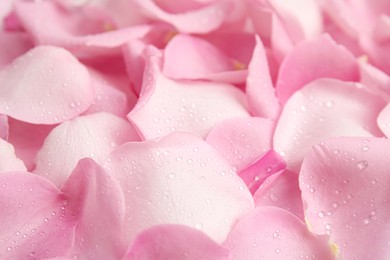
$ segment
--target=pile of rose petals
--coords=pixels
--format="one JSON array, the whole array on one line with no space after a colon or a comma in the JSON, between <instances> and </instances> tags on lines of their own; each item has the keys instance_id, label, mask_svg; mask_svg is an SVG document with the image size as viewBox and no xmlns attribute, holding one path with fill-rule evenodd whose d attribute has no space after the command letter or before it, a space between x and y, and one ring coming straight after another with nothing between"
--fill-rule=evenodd
<instances>
[{"instance_id":1,"label":"pile of rose petals","mask_svg":"<svg viewBox=\"0 0 390 260\"><path fill-rule=\"evenodd\" d=\"M0 1L0 259L71 259L214 260L303 259L384 260L390 258L390 107L390 0L10 0Z\"/></svg>"}]
</instances>

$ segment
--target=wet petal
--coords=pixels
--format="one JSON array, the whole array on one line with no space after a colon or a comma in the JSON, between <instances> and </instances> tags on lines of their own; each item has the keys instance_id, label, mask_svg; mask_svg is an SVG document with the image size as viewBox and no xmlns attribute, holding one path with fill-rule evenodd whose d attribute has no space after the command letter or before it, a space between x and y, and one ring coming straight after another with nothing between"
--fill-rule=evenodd
<instances>
[{"instance_id":1,"label":"wet petal","mask_svg":"<svg viewBox=\"0 0 390 260\"><path fill-rule=\"evenodd\" d=\"M0 160L0 174L1 172L14 171L26 171L26 168L24 164L21 160L16 157L13 146L7 142L0 138L0 155L1 153Z\"/></svg>"},{"instance_id":2,"label":"wet petal","mask_svg":"<svg viewBox=\"0 0 390 260\"><path fill-rule=\"evenodd\" d=\"M137 236L130 247L127 254L123 259L142 259L146 260L163 259L173 259L194 260L199 259L222 260L230 259L229 254L229 250L218 244L207 236L201 231L184 226L178 225L159 225L144 231Z\"/></svg>"},{"instance_id":3,"label":"wet petal","mask_svg":"<svg viewBox=\"0 0 390 260\"><path fill-rule=\"evenodd\" d=\"M67 207L67 200L66 195L62 193L52 184L41 177L28 173L10 173L0 174L0 205L1 209L0 214L0 257L4 259L39 259L52 257L60 255L66 255L72 247L76 222Z\"/></svg>"},{"instance_id":4,"label":"wet petal","mask_svg":"<svg viewBox=\"0 0 390 260\"><path fill-rule=\"evenodd\" d=\"M281 259L289 259L312 258L324 260L334 259L327 241L324 237L318 237L309 232L304 224L298 218L286 211L279 208L269 207L260 207L255 209L243 217L238 222L233 228L224 244L231 249L234 260Z\"/></svg>"},{"instance_id":5,"label":"wet petal","mask_svg":"<svg viewBox=\"0 0 390 260\"><path fill-rule=\"evenodd\" d=\"M89 74L85 67L72 55L64 49L51 46L41 46L33 49L15 60L0 73L0 113L10 116L22 121L37 124L56 124L75 117L87 109L91 104L94 97L94 92L91 86Z\"/></svg>"},{"instance_id":6,"label":"wet petal","mask_svg":"<svg viewBox=\"0 0 390 260\"><path fill-rule=\"evenodd\" d=\"M185 225L201 230L218 242L223 241L235 221L245 212L253 207L252 196L236 173L211 146L198 137L181 133L176 133L160 139L136 143L126 143L119 147L110 155L110 159L104 168L119 181L126 198L126 216L123 230L128 233L126 237L130 240L143 230L155 225L168 223Z\"/></svg>"},{"instance_id":7,"label":"wet petal","mask_svg":"<svg viewBox=\"0 0 390 260\"><path fill-rule=\"evenodd\" d=\"M321 234L328 233L338 249L340 258L345 259L386 259L390 257L390 253L388 249L388 241L390 241L390 210L388 206L390 201L390 195L388 185L390 178L388 171L390 147L390 141L386 139L372 138L345 138L332 139L314 146L305 158L299 180L302 193L302 197L305 202L305 216L315 232ZM366 241L370 241L368 247Z\"/></svg>"},{"instance_id":8,"label":"wet petal","mask_svg":"<svg viewBox=\"0 0 390 260\"><path fill-rule=\"evenodd\" d=\"M134 141L138 140L138 136L131 125L124 120L108 113L98 113L79 117L65 122L53 129L46 139L44 144L40 150L36 157L36 168L33 172L49 179L60 188L73 170L79 160L85 157L89 157L94 159L99 163L103 163L107 159L110 152L117 146L128 141Z\"/></svg>"},{"instance_id":9,"label":"wet petal","mask_svg":"<svg viewBox=\"0 0 390 260\"><path fill-rule=\"evenodd\" d=\"M285 105L282 113L276 127L274 137L274 149L285 157L289 169L298 172L300 165L305 154L312 145L327 138L339 136L382 136L381 132L377 126L376 119L379 113L386 103L380 97L373 94L364 89L364 86L357 83L344 82L332 79L320 79L309 84L292 96Z\"/></svg>"},{"instance_id":10,"label":"wet petal","mask_svg":"<svg viewBox=\"0 0 390 260\"><path fill-rule=\"evenodd\" d=\"M96 163L92 159L86 158L79 161L75 169L72 174L64 185L62 191L69 196L68 207L72 207L79 220L75 232L75 243L70 255L82 259L118 259L124 255L126 248L121 235L122 224L125 213L125 204L123 194L121 189L117 182L109 175Z\"/></svg>"}]
</instances>

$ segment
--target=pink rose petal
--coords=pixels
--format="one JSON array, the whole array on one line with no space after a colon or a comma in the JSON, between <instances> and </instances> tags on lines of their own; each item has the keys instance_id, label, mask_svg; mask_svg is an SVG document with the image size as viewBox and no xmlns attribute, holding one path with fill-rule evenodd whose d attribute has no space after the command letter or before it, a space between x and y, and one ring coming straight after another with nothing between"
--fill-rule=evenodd
<instances>
[{"instance_id":1,"label":"pink rose petal","mask_svg":"<svg viewBox=\"0 0 390 260\"><path fill-rule=\"evenodd\" d=\"M13 33L9 33L0 31L0 50L7 50L0 52L0 71L9 64L16 58L24 53L33 47L32 41L27 34L23 33L19 33L17 32Z\"/></svg>"},{"instance_id":2,"label":"pink rose petal","mask_svg":"<svg viewBox=\"0 0 390 260\"><path fill-rule=\"evenodd\" d=\"M357 81L359 76L357 64L354 57L344 46L337 45L328 35L324 35L318 38L303 43L296 47L286 58L281 65L276 86L277 95L282 103L285 103L292 94L308 83L314 80L325 77L338 79L346 81Z\"/></svg>"},{"instance_id":3,"label":"pink rose petal","mask_svg":"<svg viewBox=\"0 0 390 260\"><path fill-rule=\"evenodd\" d=\"M298 174L287 170L286 170L279 174L275 174L271 176L264 182L260 186L254 194L254 198L256 207L265 206L272 206L281 208L290 212L303 221L304 221L304 217L302 200L298 182Z\"/></svg>"},{"instance_id":4,"label":"pink rose petal","mask_svg":"<svg viewBox=\"0 0 390 260\"><path fill-rule=\"evenodd\" d=\"M252 196L236 173L211 146L198 137L181 133L176 133L163 138L137 143L127 143L120 146L110 155L110 159L105 167L119 182L125 195L126 203L126 215L123 229L129 240L135 238L138 233L152 226L160 224L181 224L200 229L217 242L223 241L235 221L245 212L253 207Z\"/></svg>"},{"instance_id":5,"label":"pink rose petal","mask_svg":"<svg viewBox=\"0 0 390 260\"><path fill-rule=\"evenodd\" d=\"M8 139L9 133L9 128L8 117L5 115L0 114L0 138L6 140Z\"/></svg>"},{"instance_id":6,"label":"pink rose petal","mask_svg":"<svg viewBox=\"0 0 390 260\"><path fill-rule=\"evenodd\" d=\"M261 184L271 176L280 172L285 169L286 165L282 157L272 150L266 153L251 164L239 172L239 176L243 179L252 194L254 194Z\"/></svg>"},{"instance_id":7,"label":"pink rose petal","mask_svg":"<svg viewBox=\"0 0 390 260\"><path fill-rule=\"evenodd\" d=\"M126 248L121 235L122 231L122 224L125 213L125 204L122 190L115 180L109 175L97 164L91 159L87 158L79 161L75 169L72 174L64 185L62 191L69 196L68 206L72 208L77 215L79 220L76 228L75 243L70 255L82 259L118 259L124 255Z\"/></svg>"},{"instance_id":8,"label":"pink rose petal","mask_svg":"<svg viewBox=\"0 0 390 260\"><path fill-rule=\"evenodd\" d=\"M387 104L384 108L380 113L377 119L378 125L379 127L387 138L389 138L390 136L390 104Z\"/></svg>"},{"instance_id":9,"label":"pink rose petal","mask_svg":"<svg viewBox=\"0 0 390 260\"><path fill-rule=\"evenodd\" d=\"M205 140L210 144L234 167L239 171L246 167L255 160L271 148L271 141L273 133L274 123L269 119L250 117L244 118L235 118L224 121L211 129Z\"/></svg>"},{"instance_id":10,"label":"pink rose petal","mask_svg":"<svg viewBox=\"0 0 390 260\"><path fill-rule=\"evenodd\" d=\"M156 56L150 56L147 61L141 95L135 107L128 115L129 120L136 126L138 130L145 139L149 139L166 135L175 131L188 132L201 136L205 136L213 126L227 119L235 117L244 117L249 115L246 109L245 98L244 94L234 86L226 84L198 81L185 81L185 82L170 80L161 74L159 64L161 59Z\"/></svg>"},{"instance_id":11,"label":"pink rose petal","mask_svg":"<svg viewBox=\"0 0 390 260\"><path fill-rule=\"evenodd\" d=\"M99 163L103 163L107 159L109 154L117 146L128 141L137 141L139 137L131 125L126 121L113 115L106 113L98 113L79 117L65 122L53 129L45 140L45 142L36 157L36 166L34 173L38 174L47 178L60 188L73 170L79 160L85 157L89 157L94 159Z\"/></svg>"},{"instance_id":12,"label":"pink rose petal","mask_svg":"<svg viewBox=\"0 0 390 260\"><path fill-rule=\"evenodd\" d=\"M12 145L0 138L0 173L10 171L26 171L26 168L24 164L21 160L16 157L14 149Z\"/></svg>"},{"instance_id":13,"label":"pink rose petal","mask_svg":"<svg viewBox=\"0 0 390 260\"><path fill-rule=\"evenodd\" d=\"M33 49L18 58L11 64L6 67L0 74L0 113L1 113L25 122L37 124L56 124L75 117L87 109L90 105L94 97L94 92L91 86L89 74L85 67L74 57L67 51L61 48L49 46L41 46Z\"/></svg>"},{"instance_id":14,"label":"pink rose petal","mask_svg":"<svg viewBox=\"0 0 390 260\"><path fill-rule=\"evenodd\" d=\"M249 65L249 71L247 80L246 85L246 92L251 113L256 116L269 118L274 119L278 117L280 110L280 105L278 99L275 94L275 90L272 82L268 65L267 58L264 47L259 37L256 37L256 46L253 53L251 61Z\"/></svg>"},{"instance_id":15,"label":"pink rose petal","mask_svg":"<svg viewBox=\"0 0 390 260\"><path fill-rule=\"evenodd\" d=\"M189 260L205 259L212 260L224 260L231 259L229 256L229 250L218 244L207 236L201 231L184 226L178 225L159 225L146 230L141 233L135 238L126 255L123 259L133 260L134 259L153 260L157 259L176 260L182 259Z\"/></svg>"},{"instance_id":16,"label":"pink rose petal","mask_svg":"<svg viewBox=\"0 0 390 260\"><path fill-rule=\"evenodd\" d=\"M52 184L41 177L28 173L11 173L5 173L0 175L0 253L0 258L5 259L39 259L52 257L60 255L66 255L72 247L76 222L67 207L67 199L66 195L62 193Z\"/></svg>"},{"instance_id":17,"label":"pink rose petal","mask_svg":"<svg viewBox=\"0 0 390 260\"><path fill-rule=\"evenodd\" d=\"M283 209L272 207L260 207L255 209L243 217L238 222L233 228L224 244L229 248L231 248L233 259L237 260L278 259L290 259L313 258L321 260L325 260L336 259L332 256L330 248L325 237L316 236L309 232L304 224L296 217Z\"/></svg>"},{"instance_id":18,"label":"pink rose petal","mask_svg":"<svg viewBox=\"0 0 390 260\"><path fill-rule=\"evenodd\" d=\"M330 137L343 136L383 136L376 123L376 119L385 104L384 100L364 89L364 86L357 83L344 82L332 79L320 79L307 85L302 89L296 92L288 101L285 106L275 129L273 145L275 150L283 155L288 164L288 168L298 173L301 162L305 154L312 145Z\"/></svg>"},{"instance_id":19,"label":"pink rose petal","mask_svg":"<svg viewBox=\"0 0 390 260\"><path fill-rule=\"evenodd\" d=\"M176 14L170 13L162 9L152 0L134 0L135 3L152 18L160 20L173 25L178 31L185 33L207 33L216 29L222 24L232 10L233 6L231 1L221 0L216 1L198 9Z\"/></svg>"},{"instance_id":20,"label":"pink rose petal","mask_svg":"<svg viewBox=\"0 0 390 260\"><path fill-rule=\"evenodd\" d=\"M390 100L390 76L386 73L382 71L374 66L368 63L363 61L364 62L359 62L360 76L360 82L364 85L368 87L373 91L379 95L380 95L388 100Z\"/></svg>"},{"instance_id":21,"label":"pink rose petal","mask_svg":"<svg viewBox=\"0 0 390 260\"><path fill-rule=\"evenodd\" d=\"M390 255L388 248L390 237L390 210L388 206L390 202L390 193L388 187L390 180L388 171L390 148L390 143L387 139L367 138L336 138L314 146L305 158L299 180L302 191L302 197L305 202L305 215L314 232L321 234L327 233L338 249L340 259L388 259Z\"/></svg>"}]
</instances>

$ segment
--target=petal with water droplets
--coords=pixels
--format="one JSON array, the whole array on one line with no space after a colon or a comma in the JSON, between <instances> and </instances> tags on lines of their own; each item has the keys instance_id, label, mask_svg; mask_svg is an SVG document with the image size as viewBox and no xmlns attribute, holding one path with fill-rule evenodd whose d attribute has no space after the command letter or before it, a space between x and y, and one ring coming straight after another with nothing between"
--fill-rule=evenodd
<instances>
[{"instance_id":1,"label":"petal with water droplets","mask_svg":"<svg viewBox=\"0 0 390 260\"><path fill-rule=\"evenodd\" d=\"M331 240L337 245L341 259L388 259L390 255L388 248L390 237L390 210L388 206L390 202L390 192L388 188L390 177L388 169L390 149L390 141L386 139L372 138L361 138L343 137L329 140L313 147L305 158L300 175L299 182L302 193L302 197L305 202L305 217L315 233L324 234L329 234Z\"/></svg>"}]
</instances>

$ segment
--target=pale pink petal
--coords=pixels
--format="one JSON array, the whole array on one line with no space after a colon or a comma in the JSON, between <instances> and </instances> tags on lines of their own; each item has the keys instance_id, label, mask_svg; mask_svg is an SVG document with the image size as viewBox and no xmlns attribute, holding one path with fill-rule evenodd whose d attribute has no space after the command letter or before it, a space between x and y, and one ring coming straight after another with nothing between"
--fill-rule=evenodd
<instances>
[{"instance_id":1,"label":"pale pink petal","mask_svg":"<svg viewBox=\"0 0 390 260\"><path fill-rule=\"evenodd\" d=\"M259 187L254 195L254 198L256 207L263 206L272 206L281 208L290 212L303 221L304 221L303 206L301 196L301 192L299 188L298 179L298 174L287 170L286 170L279 174L275 174L271 176Z\"/></svg>"},{"instance_id":2,"label":"pale pink petal","mask_svg":"<svg viewBox=\"0 0 390 260\"><path fill-rule=\"evenodd\" d=\"M322 234L328 234L338 250L340 259L389 259L390 255L389 247L390 235L390 210L388 206L390 202L390 192L388 188L390 177L388 169L390 149L390 141L386 139L372 138L336 138L314 146L305 158L299 180L302 193L302 197L305 202L305 217L315 233Z\"/></svg>"},{"instance_id":3,"label":"pale pink petal","mask_svg":"<svg viewBox=\"0 0 390 260\"><path fill-rule=\"evenodd\" d=\"M84 114L90 114L98 112L107 112L123 118L125 118L128 113L134 106L137 100L137 98L134 93L130 89L130 84L127 75L119 73L112 73L104 71L103 72L89 67L89 72L91 76L91 81L96 93L96 97L92 104Z\"/></svg>"},{"instance_id":4,"label":"pale pink petal","mask_svg":"<svg viewBox=\"0 0 390 260\"><path fill-rule=\"evenodd\" d=\"M384 42L389 41L390 37L390 16L384 14L379 17L377 22L373 29L373 36L376 41L380 42Z\"/></svg>"},{"instance_id":5,"label":"pale pink petal","mask_svg":"<svg viewBox=\"0 0 390 260\"><path fill-rule=\"evenodd\" d=\"M13 146L9 143L0 138L0 174L1 172L14 171L26 171L26 168L24 164L21 160L16 157L15 152Z\"/></svg>"},{"instance_id":6,"label":"pale pink petal","mask_svg":"<svg viewBox=\"0 0 390 260\"><path fill-rule=\"evenodd\" d=\"M15 0L4 0L0 2L0 26L2 29L3 25L3 20L6 16L12 9L12 5L14 1Z\"/></svg>"},{"instance_id":7,"label":"pale pink petal","mask_svg":"<svg viewBox=\"0 0 390 260\"><path fill-rule=\"evenodd\" d=\"M23 26L32 36L37 44L45 44L59 46L67 49L78 56L84 56L94 54L109 54L116 50L113 49L121 46L131 39L145 36L152 28L148 25L143 25L126 28L110 31L113 22L107 17L91 14L87 14L82 11L74 12L64 9L59 6L53 1L36 1L32 2L24 1L19 1L15 6L15 10Z\"/></svg>"},{"instance_id":8,"label":"pale pink petal","mask_svg":"<svg viewBox=\"0 0 390 260\"><path fill-rule=\"evenodd\" d=\"M16 58L24 53L28 50L33 47L32 42L28 35L24 33L14 32L16 33L9 33L0 31L0 50L2 50L0 53L0 70L4 68L5 66L9 64Z\"/></svg>"},{"instance_id":9,"label":"pale pink petal","mask_svg":"<svg viewBox=\"0 0 390 260\"><path fill-rule=\"evenodd\" d=\"M285 103L291 95L308 83L314 80L325 77L338 79L346 81L358 81L359 75L357 63L354 57L345 47L338 45L327 34L320 37L303 43L297 46L286 58L281 65L276 88L277 94L281 102Z\"/></svg>"},{"instance_id":10,"label":"pale pink petal","mask_svg":"<svg viewBox=\"0 0 390 260\"><path fill-rule=\"evenodd\" d=\"M67 199L66 195L62 193L51 183L39 176L29 173L18 172L18 173L11 172L0 175L0 253L0 259L39 259L52 257L60 255L66 255L72 247L73 243L75 227L77 222L67 207Z\"/></svg>"},{"instance_id":11,"label":"pale pink petal","mask_svg":"<svg viewBox=\"0 0 390 260\"><path fill-rule=\"evenodd\" d=\"M201 259L216 260L224 260L231 259L229 256L229 250L211 239L201 231L186 226L167 224L165 225L159 225L146 230L141 233L135 238L126 255L123 259L133 260L134 259L153 260L157 259L164 260L197 260Z\"/></svg>"},{"instance_id":12,"label":"pale pink petal","mask_svg":"<svg viewBox=\"0 0 390 260\"><path fill-rule=\"evenodd\" d=\"M280 110L280 105L278 99L275 94L275 90L271 79L266 53L263 45L259 37L256 37L256 46L253 53L251 63L250 61L248 76L246 84L246 94L247 94L250 111L253 115L263 117L274 119L278 117Z\"/></svg>"},{"instance_id":13,"label":"pale pink petal","mask_svg":"<svg viewBox=\"0 0 390 260\"><path fill-rule=\"evenodd\" d=\"M141 92L142 85L143 75L145 68L145 60L143 54L144 50L146 47L146 43L137 39L135 39L128 42L122 47L123 57L125 61L126 65L127 72L129 76L130 81L137 95Z\"/></svg>"},{"instance_id":14,"label":"pale pink petal","mask_svg":"<svg viewBox=\"0 0 390 260\"><path fill-rule=\"evenodd\" d=\"M79 161L75 169L72 174L64 185L62 191L69 196L68 203L68 207L72 208L79 219L75 233L75 243L70 255L82 259L118 259L124 255L126 251L126 246L123 242L121 234L122 224L125 213L125 203L122 191L117 182L109 175L96 163L92 159L86 158Z\"/></svg>"},{"instance_id":15,"label":"pale pink petal","mask_svg":"<svg viewBox=\"0 0 390 260\"><path fill-rule=\"evenodd\" d=\"M363 85L356 83L344 82L332 79L320 79L307 85L302 89L296 92L288 101L284 107L282 113L275 129L273 145L275 150L284 156L288 164L288 168L298 173L300 165L305 154L312 145L330 137L343 136L382 136L381 132L377 126L376 121L377 116L384 106L385 102L382 98L371 93L365 89Z\"/></svg>"},{"instance_id":16,"label":"pale pink petal","mask_svg":"<svg viewBox=\"0 0 390 260\"><path fill-rule=\"evenodd\" d=\"M6 140L8 139L9 133L9 128L8 117L5 115L0 114L0 138Z\"/></svg>"},{"instance_id":17,"label":"pale pink petal","mask_svg":"<svg viewBox=\"0 0 390 260\"><path fill-rule=\"evenodd\" d=\"M234 61L215 46L210 43L209 42L198 37L184 34L175 35L169 42L164 50L163 74L172 79L205 79L218 80L224 82L228 82L233 79L233 82L240 83L244 82L246 74L241 72L242 77L229 77L229 74L238 74L234 66Z\"/></svg>"},{"instance_id":18,"label":"pale pink petal","mask_svg":"<svg viewBox=\"0 0 390 260\"><path fill-rule=\"evenodd\" d=\"M85 67L74 57L67 51L61 48L50 46L36 47L18 58L4 69L0 74L0 113L4 114L25 122L37 124L56 124L75 117L87 109L90 105L94 97L94 92L91 86L90 77Z\"/></svg>"},{"instance_id":19,"label":"pale pink petal","mask_svg":"<svg viewBox=\"0 0 390 260\"><path fill-rule=\"evenodd\" d=\"M390 104L387 104L384 108L380 113L377 119L378 125L387 138L390 138Z\"/></svg>"},{"instance_id":20,"label":"pale pink petal","mask_svg":"<svg viewBox=\"0 0 390 260\"><path fill-rule=\"evenodd\" d=\"M171 24L179 31L185 33L207 33L216 29L226 20L233 8L232 2L227 0L220 0L200 8L185 12L176 14L167 12L159 7L153 0L133 0L137 5L151 17Z\"/></svg>"},{"instance_id":21,"label":"pale pink petal","mask_svg":"<svg viewBox=\"0 0 390 260\"><path fill-rule=\"evenodd\" d=\"M335 258L332 254L326 238L324 237L316 236L308 231L305 225L296 217L290 213L282 209L274 207L260 207L255 209L243 217L238 222L233 228L224 244L229 248L231 248L233 259L238 260L277 259L307 259L330 260Z\"/></svg>"},{"instance_id":22,"label":"pale pink petal","mask_svg":"<svg viewBox=\"0 0 390 260\"><path fill-rule=\"evenodd\" d=\"M81 116L69 121L65 122L53 129L45 140L44 144L36 156L36 167L33 172L47 178L60 188L73 170L79 160L85 157L89 157L94 159L99 163L103 163L107 159L110 152L117 146L128 141L137 141L139 137L132 126L126 121L113 115L103 112L85 116Z\"/></svg>"},{"instance_id":23,"label":"pale pink petal","mask_svg":"<svg viewBox=\"0 0 390 260\"><path fill-rule=\"evenodd\" d=\"M286 164L281 156L272 150L266 153L251 164L239 172L239 175L244 181L248 187L252 194L254 194L261 184L271 176L280 172L286 168Z\"/></svg>"},{"instance_id":24,"label":"pale pink petal","mask_svg":"<svg viewBox=\"0 0 390 260\"><path fill-rule=\"evenodd\" d=\"M182 133L176 133L160 139L136 143L126 143L119 147L110 155L110 159L104 168L119 181L126 198L126 215L123 229L128 239L132 239L140 232L149 227L160 224L181 224L200 229L217 242L223 241L235 221L245 212L253 207L252 196L236 173L211 146L198 137Z\"/></svg>"},{"instance_id":25,"label":"pale pink petal","mask_svg":"<svg viewBox=\"0 0 390 260\"><path fill-rule=\"evenodd\" d=\"M167 78L161 74L159 65L160 61L159 57L153 55L147 58L141 95L135 107L128 115L129 120L136 126L143 138L148 139L163 136L176 131L187 132L202 136L205 136L213 126L229 118L250 116L246 110L245 97L241 91L232 85L217 83L198 81L175 81Z\"/></svg>"},{"instance_id":26,"label":"pale pink petal","mask_svg":"<svg viewBox=\"0 0 390 260\"><path fill-rule=\"evenodd\" d=\"M55 126L53 125L36 125L27 123L10 118L8 118L9 126L9 136L7 141L13 145L15 149L15 153L18 158L22 159L27 168L28 171L32 171L35 166L34 158L42 146L45 139L50 132Z\"/></svg>"},{"instance_id":27,"label":"pale pink petal","mask_svg":"<svg viewBox=\"0 0 390 260\"><path fill-rule=\"evenodd\" d=\"M364 85L368 87L373 91L379 95L380 95L390 101L390 76L386 73L372 65L366 62L362 61L360 63L359 61L360 77L360 82Z\"/></svg>"},{"instance_id":28,"label":"pale pink petal","mask_svg":"<svg viewBox=\"0 0 390 260\"><path fill-rule=\"evenodd\" d=\"M234 167L239 171L246 167L261 156L267 151L271 149L271 143L273 132L274 124L275 123L268 119L252 117L248 117L244 118L235 118L224 121L211 129L205 140L210 144Z\"/></svg>"}]
</instances>

